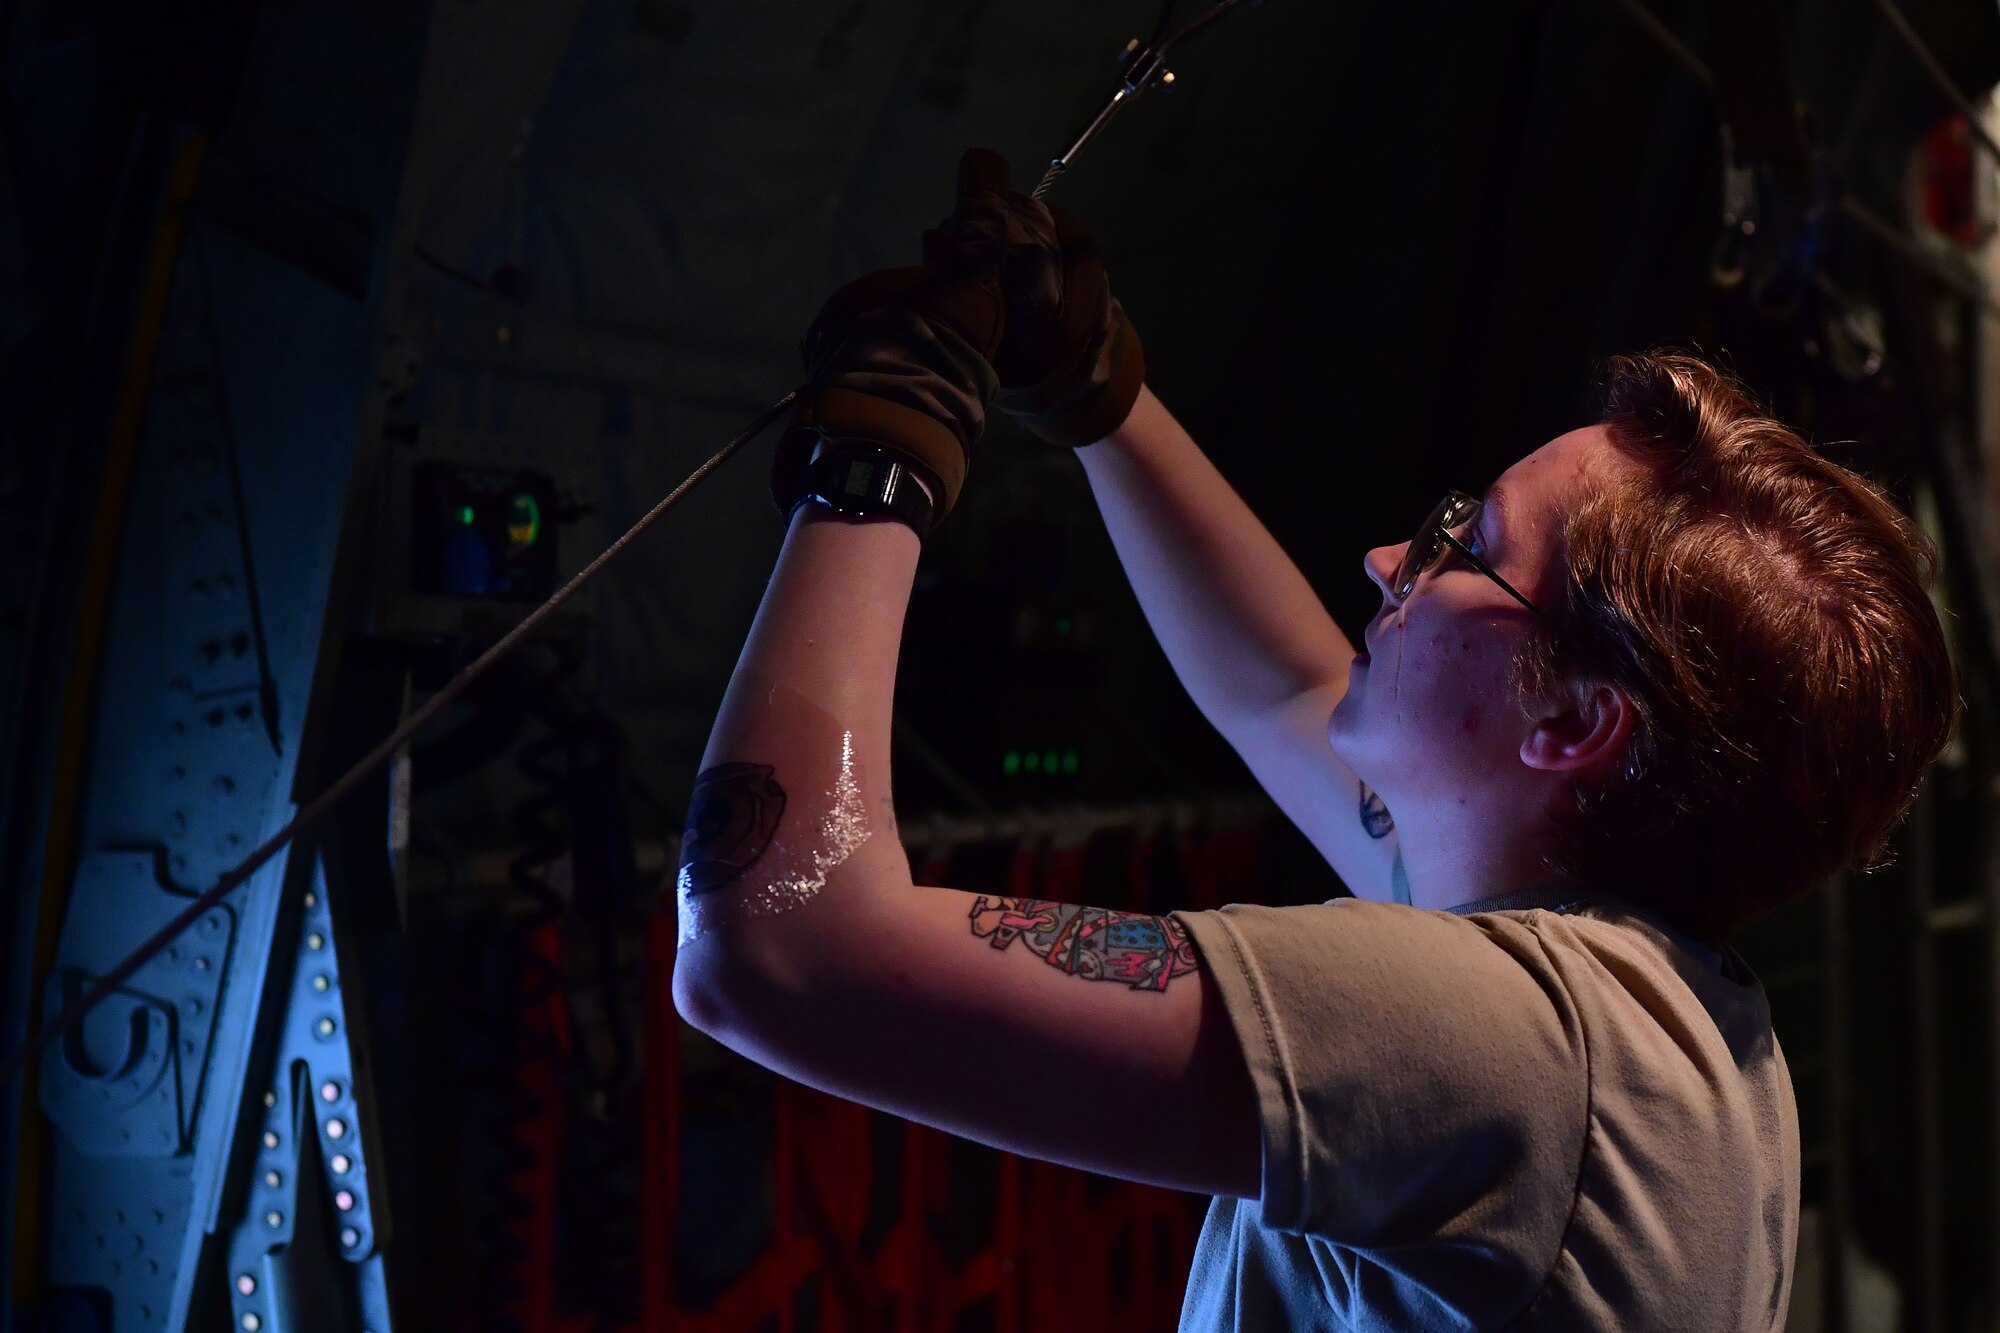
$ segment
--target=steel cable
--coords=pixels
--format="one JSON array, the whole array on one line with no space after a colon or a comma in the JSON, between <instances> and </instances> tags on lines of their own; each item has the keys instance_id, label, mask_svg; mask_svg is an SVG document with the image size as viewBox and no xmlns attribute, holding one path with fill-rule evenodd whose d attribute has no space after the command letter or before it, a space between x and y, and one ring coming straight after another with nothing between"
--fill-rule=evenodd
<instances>
[{"instance_id":1,"label":"steel cable","mask_svg":"<svg viewBox=\"0 0 2000 1333\"><path fill-rule=\"evenodd\" d=\"M448 682L373 749L315 797L286 824L93 983L77 1000L69 1004L8 1058L0 1075L0 1087L9 1084L51 1043L72 1030L89 1010L113 993L142 966L304 832L313 828L352 790L382 767L415 733L521 643L651 527L691 489L772 424L797 400L800 390L795 388L771 405L742 432L703 463L553 595Z\"/></svg>"},{"instance_id":2,"label":"steel cable","mask_svg":"<svg viewBox=\"0 0 2000 1333\"><path fill-rule=\"evenodd\" d=\"M286 824L93 983L82 995L47 1022L0 1066L0 1086L6 1086L53 1041L72 1030L84 1016L206 912L303 833L315 827L346 795L385 764L419 729L523 641L679 501L686 492L774 422L797 401L803 385L772 404L746 430L714 454L551 597L459 673L374 748L313 799ZM1090 126L1052 166L1034 191L1038 200L1128 98L1165 70L1159 58L1176 43L1202 32L1240 4L1242 0L1218 0L1204 13L1164 39L1157 37L1173 10L1172 0L1165 0L1152 47L1134 47L1134 62L1149 69L1135 87L1126 81Z\"/></svg>"}]
</instances>

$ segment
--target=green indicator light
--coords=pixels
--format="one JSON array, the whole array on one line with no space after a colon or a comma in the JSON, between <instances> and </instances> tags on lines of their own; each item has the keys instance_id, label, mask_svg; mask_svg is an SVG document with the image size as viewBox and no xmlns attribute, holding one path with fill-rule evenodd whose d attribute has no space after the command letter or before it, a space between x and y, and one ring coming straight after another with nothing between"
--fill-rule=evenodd
<instances>
[{"instance_id":1,"label":"green indicator light","mask_svg":"<svg viewBox=\"0 0 2000 1333\"><path fill-rule=\"evenodd\" d=\"M1075 751L1069 751L1062 756L1062 771L1066 774L1075 774L1079 767L1079 754Z\"/></svg>"},{"instance_id":2,"label":"green indicator light","mask_svg":"<svg viewBox=\"0 0 2000 1333\"><path fill-rule=\"evenodd\" d=\"M1046 772L1053 773L1059 771L1060 757L1058 752L1052 750L1046 753L1043 758L1044 767Z\"/></svg>"},{"instance_id":3,"label":"green indicator light","mask_svg":"<svg viewBox=\"0 0 2000 1333\"><path fill-rule=\"evenodd\" d=\"M532 494L523 493L515 495L511 504L507 531L510 543L518 548L525 548L533 545L538 538L541 524L539 505Z\"/></svg>"},{"instance_id":4,"label":"green indicator light","mask_svg":"<svg viewBox=\"0 0 2000 1333\"><path fill-rule=\"evenodd\" d=\"M1021 757L1018 751L1009 751L1004 755L1002 763L1003 773L1007 776L1014 776L1019 772L1021 764Z\"/></svg>"},{"instance_id":5,"label":"green indicator light","mask_svg":"<svg viewBox=\"0 0 2000 1333\"><path fill-rule=\"evenodd\" d=\"M1057 634L1063 636L1069 635L1073 628L1071 619L1067 616L1056 619L1055 628Z\"/></svg>"},{"instance_id":6,"label":"green indicator light","mask_svg":"<svg viewBox=\"0 0 2000 1333\"><path fill-rule=\"evenodd\" d=\"M1040 762L1040 755L1036 752L1030 751L1025 754L1023 764L1025 771L1032 773L1038 771Z\"/></svg>"},{"instance_id":7,"label":"green indicator light","mask_svg":"<svg viewBox=\"0 0 2000 1333\"><path fill-rule=\"evenodd\" d=\"M475 510L469 505L464 505L458 511L458 519L461 525L470 526L475 522Z\"/></svg>"}]
</instances>

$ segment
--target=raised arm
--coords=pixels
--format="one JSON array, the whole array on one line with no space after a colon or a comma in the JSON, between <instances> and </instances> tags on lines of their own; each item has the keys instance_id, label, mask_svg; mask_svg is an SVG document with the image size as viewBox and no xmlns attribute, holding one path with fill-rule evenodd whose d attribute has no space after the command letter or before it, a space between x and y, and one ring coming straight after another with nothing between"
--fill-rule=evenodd
<instances>
[{"instance_id":1,"label":"raised arm","mask_svg":"<svg viewBox=\"0 0 2000 1333\"><path fill-rule=\"evenodd\" d=\"M1104 440L1078 451L1107 527L1152 628L1192 698L1214 725L1229 735L1257 723L1304 693L1336 685L1343 692L1355 650L1285 551L1151 390L1143 388L1128 418Z\"/></svg>"},{"instance_id":2,"label":"raised arm","mask_svg":"<svg viewBox=\"0 0 2000 1333\"><path fill-rule=\"evenodd\" d=\"M1077 217L1007 188L1005 164L992 154L973 149L962 164L958 208L945 225L926 236L926 255L946 265L969 254L998 261L1007 308L1007 327L993 364L1001 386L995 405L1050 442L1077 448L1118 552L1153 629L1197 705L1243 757L1263 786L1359 895L1399 899L1400 862L1389 814L1332 751L1325 736L1330 715L1346 690L1354 650L1290 558L1144 383L1144 350L1128 316L1112 296L1097 249Z\"/></svg>"},{"instance_id":3,"label":"raised arm","mask_svg":"<svg viewBox=\"0 0 2000 1333\"><path fill-rule=\"evenodd\" d=\"M993 390L994 288L982 273L924 268L872 274L836 293L806 336L807 382L773 463L773 492L791 516L784 546L710 736L682 841L673 1001L688 1022L757 1062L814 1087L1007 1150L1169 1188L1260 1197L1262 1156L1257 1094L1219 991L1179 920L1057 902L915 886L888 807L891 709L898 646L927 517L902 486L921 486L937 518L950 512Z\"/></svg>"},{"instance_id":4,"label":"raised arm","mask_svg":"<svg viewBox=\"0 0 2000 1333\"><path fill-rule=\"evenodd\" d=\"M1264 788L1358 895L1381 899L1400 897L1397 841L1387 812L1329 746L1325 734L1331 712L1345 692L1355 650L1289 556L1156 396L1142 388L1128 417L1103 440L1078 450L1103 517L1151 627L1197 706L1240 754Z\"/></svg>"}]
</instances>

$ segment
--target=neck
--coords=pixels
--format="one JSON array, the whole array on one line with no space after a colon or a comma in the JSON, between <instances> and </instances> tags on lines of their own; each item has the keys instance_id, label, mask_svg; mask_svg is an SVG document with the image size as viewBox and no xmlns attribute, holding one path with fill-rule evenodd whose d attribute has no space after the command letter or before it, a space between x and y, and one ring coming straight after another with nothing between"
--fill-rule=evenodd
<instances>
[{"instance_id":1,"label":"neck","mask_svg":"<svg viewBox=\"0 0 2000 1333\"><path fill-rule=\"evenodd\" d=\"M1459 818L1430 825L1421 820L1398 822L1399 845L1413 906L1429 910L1448 910L1491 900L1559 890L1543 865L1540 839L1531 835L1497 840L1481 821L1466 819L1462 810Z\"/></svg>"}]
</instances>

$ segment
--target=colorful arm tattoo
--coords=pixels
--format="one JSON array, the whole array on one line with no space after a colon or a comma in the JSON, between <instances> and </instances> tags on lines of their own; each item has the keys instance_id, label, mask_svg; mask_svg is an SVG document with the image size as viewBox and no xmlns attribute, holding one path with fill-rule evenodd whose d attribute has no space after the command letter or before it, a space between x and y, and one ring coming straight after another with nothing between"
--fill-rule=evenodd
<instances>
[{"instance_id":1,"label":"colorful arm tattoo","mask_svg":"<svg viewBox=\"0 0 2000 1333\"><path fill-rule=\"evenodd\" d=\"M1121 982L1136 990L1163 991L1174 978L1199 971L1197 957L1185 929L1174 919L1025 898L981 896L977 898L970 912L971 932L1003 950L1024 935L1029 949L1051 966L1086 979Z\"/></svg>"}]
</instances>

